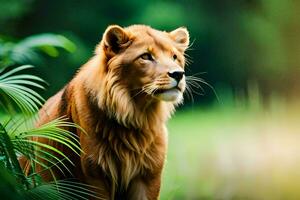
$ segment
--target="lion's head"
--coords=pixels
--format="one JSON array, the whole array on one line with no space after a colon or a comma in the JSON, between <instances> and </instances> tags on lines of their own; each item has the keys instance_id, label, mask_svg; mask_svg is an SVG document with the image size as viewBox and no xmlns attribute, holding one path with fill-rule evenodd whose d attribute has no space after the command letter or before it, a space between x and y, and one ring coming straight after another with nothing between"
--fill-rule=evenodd
<instances>
[{"instance_id":1,"label":"lion's head","mask_svg":"<svg viewBox=\"0 0 300 200\"><path fill-rule=\"evenodd\" d=\"M137 112L144 112L148 104L155 103L164 102L172 107L183 101L183 94L186 85L185 80L185 70L184 72L185 60L184 53L189 44L189 34L186 28L179 28L170 32L156 30L144 25L135 25L124 28L116 25L112 25L107 28L104 34L101 42L96 49L96 54L100 56L104 63L102 70L102 78L101 91L98 95L102 107L110 108L111 113L119 118L125 118L120 121L127 121L133 119L124 119L130 115L137 115Z\"/></svg>"}]
</instances>

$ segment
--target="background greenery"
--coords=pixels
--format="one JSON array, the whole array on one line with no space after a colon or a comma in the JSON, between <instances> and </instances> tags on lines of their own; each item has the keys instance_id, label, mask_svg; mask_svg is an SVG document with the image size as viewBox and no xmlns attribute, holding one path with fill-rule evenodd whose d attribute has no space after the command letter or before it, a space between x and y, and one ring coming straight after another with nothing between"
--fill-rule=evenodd
<instances>
[{"instance_id":1,"label":"background greenery","mask_svg":"<svg viewBox=\"0 0 300 200\"><path fill-rule=\"evenodd\" d=\"M38 75L49 83L44 91L39 91L45 99L56 93L93 54L94 47L99 42L106 27L111 24L126 26L137 23L148 24L155 28L170 31L180 26L186 26L190 32L193 44L188 53L193 62L187 67L187 75L195 75L206 80L215 90L220 100L209 86L203 85L205 92L201 95L194 94L194 101L186 98L185 105L169 123L170 135L169 155L164 177L162 199L299 199L300 195L296 188L300 186L298 172L300 160L297 154L299 150L299 111L300 39L300 1L292 0L210 0L124 0L105 1L93 0L85 1L63 0L0 0L0 53L2 65L7 64L5 57L13 54L12 47L24 44L32 35L40 37L41 45L36 46L24 56L10 64L14 66L25 64L32 64L39 67L27 71ZM45 39L52 34L59 34L58 43ZM65 44L66 52L48 46L54 45L61 48L59 44ZM68 43L66 38L70 39L75 45ZM43 52L36 56L35 50Z\"/></svg>"},{"instance_id":2,"label":"background greenery","mask_svg":"<svg viewBox=\"0 0 300 200\"><path fill-rule=\"evenodd\" d=\"M42 0L0 0L1 11L0 18L0 32L2 36L13 40L20 39L33 34L50 32L64 35L76 44L77 48L73 54L63 53L63 56L43 62L38 62L39 68L39 73L50 85L44 97L51 96L69 80L80 66L92 56L94 48L101 39L103 31L109 24L117 24L124 26L138 23L147 24L159 29L170 31L180 26L186 26L190 32L193 45L188 53L192 58L193 62L188 68L188 73L207 72L201 75L219 90L227 89L235 94L244 93L250 82L256 82L264 96L268 96L273 92L279 92L285 94L294 94L296 89L290 86L299 84L298 78L299 70L299 22L299 2L291 0L242 0L238 1L230 0L226 1L220 0L207 1L203 0L121 0L107 1L91 0L87 1L57 0L46 1ZM206 94L202 96L196 96L196 102L212 103L215 99L212 91L206 87Z\"/></svg>"},{"instance_id":3,"label":"background greenery","mask_svg":"<svg viewBox=\"0 0 300 200\"><path fill-rule=\"evenodd\" d=\"M92 190L92 187L72 180L57 180L53 172L54 168L60 171L64 174L71 173L67 165L69 164L74 165L67 155L54 147L40 142L37 138L42 138L47 140L51 140L68 147L79 156L81 151L77 136L68 130L70 127L79 128L76 124L71 123L62 117L54 120L38 127L35 127L36 113L45 101L34 89L44 89L45 82L37 76L23 72L34 67L31 65L26 65L16 66L19 64L41 59L40 52L44 52L51 56L58 51L57 47L68 50L75 45L64 37L60 35L48 34L40 34L28 37L18 42L11 42L4 39L0 41L0 117L0 179L1 177L0 191L1 197L5 199L33 199L37 200L44 199L88 199L87 196L95 196ZM53 182L44 182L41 177L45 171L49 171L53 178Z\"/></svg>"}]
</instances>

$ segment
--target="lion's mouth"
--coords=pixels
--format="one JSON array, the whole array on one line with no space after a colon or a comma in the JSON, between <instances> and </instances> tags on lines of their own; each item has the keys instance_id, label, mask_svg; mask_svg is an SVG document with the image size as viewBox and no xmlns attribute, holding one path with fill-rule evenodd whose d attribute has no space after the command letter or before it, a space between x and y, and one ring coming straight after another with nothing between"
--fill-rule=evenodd
<instances>
[{"instance_id":1,"label":"lion's mouth","mask_svg":"<svg viewBox=\"0 0 300 200\"><path fill-rule=\"evenodd\" d=\"M156 95L158 95L164 93L174 91L175 91L179 92L177 91L181 92L181 89L177 86L172 88L166 89L158 89L153 93Z\"/></svg>"}]
</instances>

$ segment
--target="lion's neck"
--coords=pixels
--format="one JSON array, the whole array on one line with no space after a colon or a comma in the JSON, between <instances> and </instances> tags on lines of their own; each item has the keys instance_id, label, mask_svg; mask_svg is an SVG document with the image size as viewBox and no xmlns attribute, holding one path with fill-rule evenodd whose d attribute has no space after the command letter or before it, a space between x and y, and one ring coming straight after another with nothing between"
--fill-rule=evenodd
<instances>
[{"instance_id":1,"label":"lion's neck","mask_svg":"<svg viewBox=\"0 0 300 200\"><path fill-rule=\"evenodd\" d=\"M126 127L143 128L150 128L159 124L163 125L174 111L174 107L172 103L164 102L150 99L142 95L132 97L126 86L122 85L120 80L115 76L107 74L102 66L106 64L98 57L94 57L80 72L78 75L86 84L86 88L96 101L100 109L106 111L108 116L117 120L118 122Z\"/></svg>"},{"instance_id":2,"label":"lion's neck","mask_svg":"<svg viewBox=\"0 0 300 200\"><path fill-rule=\"evenodd\" d=\"M114 118L121 124L127 127L132 127L140 129L151 129L151 127L160 127L165 124L165 123L172 113L174 108L172 104L159 101L154 101L147 99L132 98L126 91L120 88L120 90L116 91L111 95L108 88L106 88L98 92L98 97L97 99L99 108L106 111L110 118Z\"/></svg>"}]
</instances>

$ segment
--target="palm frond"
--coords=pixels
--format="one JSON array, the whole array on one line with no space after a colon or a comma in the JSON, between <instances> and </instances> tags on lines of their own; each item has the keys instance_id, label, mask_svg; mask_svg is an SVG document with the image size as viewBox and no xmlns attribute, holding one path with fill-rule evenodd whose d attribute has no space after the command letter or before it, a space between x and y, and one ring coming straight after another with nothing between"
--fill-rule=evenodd
<instances>
[{"instance_id":1,"label":"palm frond","mask_svg":"<svg viewBox=\"0 0 300 200\"><path fill-rule=\"evenodd\" d=\"M35 63L42 63L43 59L41 55L37 52L42 52L52 57L57 57L59 54L58 48L64 49L69 52L73 52L76 48L75 44L73 43L65 37L57 34L46 33L44 34L32 35L16 43L8 41L3 40L2 41L0 37L0 67L6 66L10 66L14 64Z\"/></svg>"},{"instance_id":2,"label":"palm frond","mask_svg":"<svg viewBox=\"0 0 300 200\"><path fill-rule=\"evenodd\" d=\"M81 200L87 200L91 198L92 197L96 199L104 199L100 197L93 191L97 188L95 188L86 184L77 182L78 181L72 180L74 181L64 180L60 180L60 181L48 183L45 183L30 190L24 193L26 197L26 199L34 199L38 200L45 199L46 195L48 200L54 199L52 200L60 199Z\"/></svg>"},{"instance_id":3,"label":"palm frond","mask_svg":"<svg viewBox=\"0 0 300 200\"><path fill-rule=\"evenodd\" d=\"M82 129L77 125L67 121L67 119L63 117L60 117L39 127L34 127L34 125L30 125L24 126L25 122L21 127L20 123L16 123L8 129L12 131L9 134L9 135L13 144L15 148L18 152L34 162L39 161L46 161L42 163L47 163L48 165L43 167L48 169L54 166L58 167L61 172L67 171L71 173L68 168L62 160L67 161L72 164L73 164L71 160L63 152L51 145L40 142L37 138L41 139L41 138L61 144L67 147L79 156L81 152L83 153L80 147L79 139L77 135L67 129L72 128ZM64 169L59 168L59 164L60 164Z\"/></svg>"},{"instance_id":4,"label":"palm frond","mask_svg":"<svg viewBox=\"0 0 300 200\"><path fill-rule=\"evenodd\" d=\"M23 70L28 69L34 67L30 65L24 65L19 67L18 67L9 71L5 73L0 74L0 96L5 97L0 99L3 101L7 101L7 98L7 97L14 102L21 111L26 115L31 115L37 111L44 101L44 99L36 92L29 87L44 89L41 83L46 83L38 77L33 75L23 74L16 74ZM10 104L7 102L3 102L3 104Z\"/></svg>"},{"instance_id":5,"label":"palm frond","mask_svg":"<svg viewBox=\"0 0 300 200\"><path fill-rule=\"evenodd\" d=\"M55 47L61 48L66 50L70 52L73 52L76 48L74 44L69 40L65 37L61 35L54 34L48 33L44 33L46 34L42 34L30 36L24 39L17 44L15 48L18 49L25 49L29 48L31 49L38 48L49 55L50 56L56 56Z\"/></svg>"},{"instance_id":6,"label":"palm frond","mask_svg":"<svg viewBox=\"0 0 300 200\"><path fill-rule=\"evenodd\" d=\"M55 145L44 143L41 140L53 141L53 143L63 145L69 148L70 150L79 155L83 153L80 147L78 136L70 131L71 128L82 129L75 124L68 122L66 118L61 117L39 127L35 127L33 121L27 122L33 119L36 112L45 100L34 89L44 89L43 85L44 81L36 76L21 73L25 70L34 67L30 65L23 65L8 71L4 68L0 69L0 106L11 114L13 114L9 111L22 111L22 114L15 115L5 123L1 118L0 129L0 194L8 193L8 199L35 199L39 200L52 199L88 199L91 197L100 199L96 194L93 187L75 181L57 181L52 168L54 167L63 173L67 171L71 173L65 161L72 163L68 155L58 149ZM17 43L4 41L0 39L0 67L5 67L18 64L26 63L41 62L43 57L37 53L42 52L52 57L58 56L59 52L57 48L61 48L71 52L75 50L75 45L66 38L60 35L50 34L41 34L28 37ZM25 156L29 162L29 175L25 174L18 160L18 156ZM52 174L54 182L46 183L41 179L41 175L44 171L48 171ZM38 171L38 165L43 169ZM25 119L18 119L19 115ZM7 196L1 196L3 199Z\"/></svg>"},{"instance_id":7,"label":"palm frond","mask_svg":"<svg viewBox=\"0 0 300 200\"><path fill-rule=\"evenodd\" d=\"M16 177L15 176L16 179L24 184L24 186L28 186L26 179L26 178L23 173L22 169L18 161L18 160L13 143L12 142L10 139L9 135L3 124L0 123L0 137L1 151L5 157L6 163L5 161L6 168L12 172Z\"/></svg>"}]
</instances>

